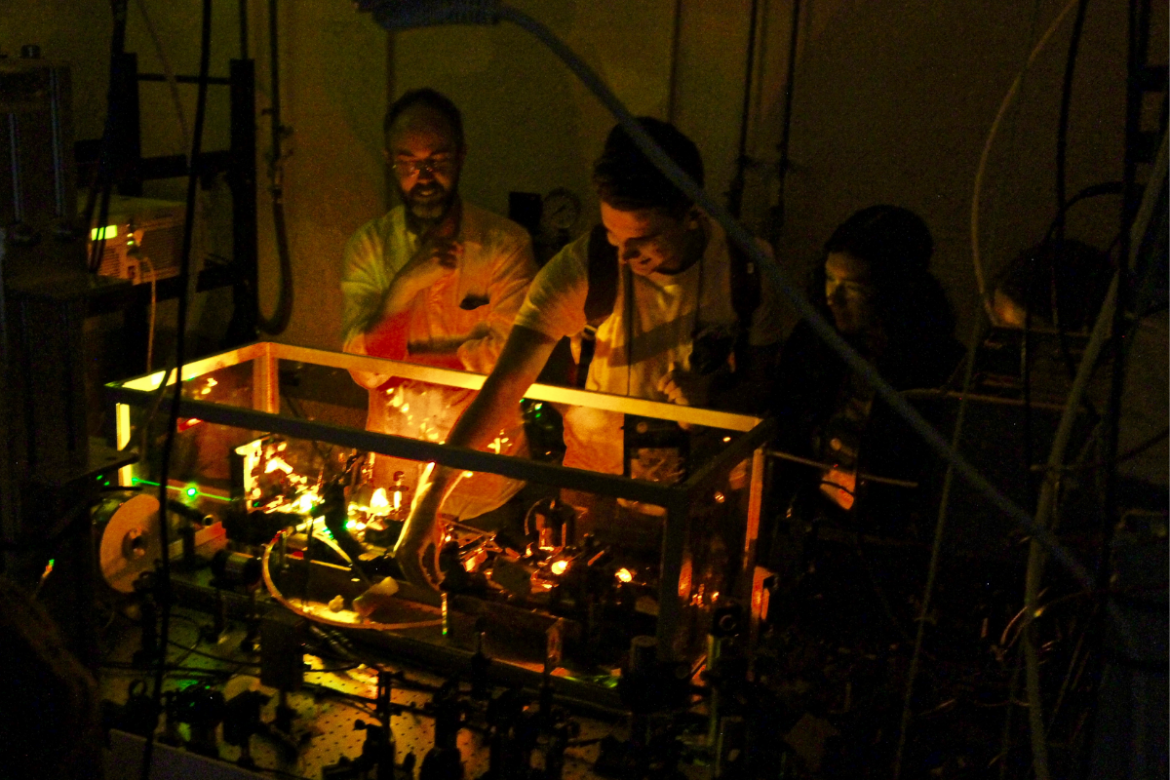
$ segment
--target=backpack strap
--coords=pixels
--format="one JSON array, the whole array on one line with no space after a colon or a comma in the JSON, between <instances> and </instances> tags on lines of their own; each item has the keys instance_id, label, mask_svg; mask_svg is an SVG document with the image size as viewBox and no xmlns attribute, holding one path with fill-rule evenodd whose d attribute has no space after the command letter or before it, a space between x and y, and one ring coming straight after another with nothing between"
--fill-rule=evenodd
<instances>
[{"instance_id":1,"label":"backpack strap","mask_svg":"<svg viewBox=\"0 0 1170 780\"><path fill-rule=\"evenodd\" d=\"M596 330L612 313L615 305L619 273L619 266L616 248L609 243L604 225L597 225L590 232L587 251L587 273L588 289L584 309L587 326L581 349L581 357L570 384L583 389L594 352L594 337ZM730 267L730 283L732 304L739 326L735 350L738 354L748 343L752 319L761 299L759 271L756 265L738 245L728 239Z\"/></svg>"},{"instance_id":2,"label":"backpack strap","mask_svg":"<svg viewBox=\"0 0 1170 780\"><path fill-rule=\"evenodd\" d=\"M609 243L604 225L597 225L590 232L587 254L587 270L588 290L584 308L587 323L594 328L598 327L612 314L616 299L619 269L616 247Z\"/></svg>"},{"instance_id":3,"label":"backpack strap","mask_svg":"<svg viewBox=\"0 0 1170 780\"><path fill-rule=\"evenodd\" d=\"M569 385L584 388L594 352L596 330L612 314L616 300L619 266L616 248L609 243L604 225L597 225L590 232L587 250L587 293L584 309L587 325L581 341L580 359L573 369Z\"/></svg>"},{"instance_id":4,"label":"backpack strap","mask_svg":"<svg viewBox=\"0 0 1170 780\"><path fill-rule=\"evenodd\" d=\"M742 348L747 346L753 317L761 299L761 287L758 266L741 248L728 237L727 241L730 263L729 276L732 305L736 315L739 326L735 350L738 354Z\"/></svg>"}]
</instances>

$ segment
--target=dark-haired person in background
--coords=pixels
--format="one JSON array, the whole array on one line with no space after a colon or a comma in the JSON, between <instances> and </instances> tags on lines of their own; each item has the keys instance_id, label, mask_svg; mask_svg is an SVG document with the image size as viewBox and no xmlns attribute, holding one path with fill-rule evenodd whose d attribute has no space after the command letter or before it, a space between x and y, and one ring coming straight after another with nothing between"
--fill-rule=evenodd
<instances>
[{"instance_id":1,"label":"dark-haired person in background","mask_svg":"<svg viewBox=\"0 0 1170 780\"><path fill-rule=\"evenodd\" d=\"M611 312L597 328L594 353L584 385L587 390L697 406L707 405L712 383L727 370L731 343L741 335L746 348L737 354L736 374L742 378L767 369L768 358L782 337L775 292L760 273L759 299L749 322L740 322L732 302L730 249L724 230L696 207L649 162L620 127L613 128L593 172L603 229L595 235L616 249L616 289ZM446 443L483 449L542 369L561 337L579 338L587 324L586 306L590 284L590 233L565 246L537 275L498 363L480 393L453 429ZM624 472L623 414L572 407L565 416L565 465L618 475ZM394 553L407 578L419 583L429 580L438 507L451 482L453 470L438 466L421 492ZM670 124L643 117L641 125L676 163L701 185L703 178L702 162L695 144ZM694 344L705 335L722 340L730 348L715 360L692 361Z\"/></svg>"},{"instance_id":2,"label":"dark-haired person in background","mask_svg":"<svg viewBox=\"0 0 1170 780\"><path fill-rule=\"evenodd\" d=\"M448 98L430 89L408 91L391 106L384 123L387 162L391 164L402 204L358 229L345 248L341 288L344 296L343 349L347 352L482 373L493 370L536 269L528 233L518 225L459 198L459 177L466 153L461 114ZM368 430L440 442L475 393L361 370L350 372L370 393ZM477 517L504 504L520 489L521 483L486 473L461 481L450 502L451 513L466 519ZM499 419L493 433L504 453L523 452L525 445L519 412L514 409ZM417 463L377 455L374 472L376 483L389 486L394 472L403 470L407 487L415 486Z\"/></svg>"},{"instance_id":3,"label":"dark-haired person in background","mask_svg":"<svg viewBox=\"0 0 1170 780\"><path fill-rule=\"evenodd\" d=\"M824 465L819 467L780 461L774 471L769 506L770 528L765 529L765 562L796 580L809 571L804 545L813 543L805 534L830 526L861 534L907 540L934 518L928 515L933 494L925 484L912 488L866 481L860 473L924 484L933 464L925 444L877 397L872 386L854 372L803 321L797 325L782 350L772 411L779 423L777 449ZM953 336L954 316L940 284L928 271L934 245L928 227L915 213L900 207L881 205L859 210L837 228L826 243L821 263L814 270L809 297L844 339L877 368L883 378L897 390L940 387L949 378L964 352ZM858 562L849 560L839 568L821 566L820 579L848 579L848 571L858 571ZM864 600L849 594L842 600L864 617L881 613L863 606Z\"/></svg>"}]
</instances>

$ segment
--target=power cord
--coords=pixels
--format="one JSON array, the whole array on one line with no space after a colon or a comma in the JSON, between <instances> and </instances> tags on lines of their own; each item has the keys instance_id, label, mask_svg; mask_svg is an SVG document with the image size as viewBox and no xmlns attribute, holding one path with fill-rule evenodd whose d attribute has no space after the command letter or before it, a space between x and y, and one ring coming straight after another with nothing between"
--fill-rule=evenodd
<instances>
[{"instance_id":1,"label":"power cord","mask_svg":"<svg viewBox=\"0 0 1170 780\"><path fill-rule=\"evenodd\" d=\"M139 259L140 264L146 266L146 271L149 275L150 291L150 303L146 363L146 372L150 373L152 369L153 350L156 325L157 301L157 273L148 257L142 255Z\"/></svg>"},{"instance_id":2,"label":"power cord","mask_svg":"<svg viewBox=\"0 0 1170 780\"><path fill-rule=\"evenodd\" d=\"M280 290L277 306L271 318L266 318L259 312L257 303L257 325L260 330L270 335L278 335L286 329L290 321L294 302L294 290L291 259L285 216L283 196L283 162L286 155L282 150L282 142L287 130L282 124L281 117L279 50L277 0L268 0L271 90L269 111L272 131L272 149L270 154L268 170L276 248L279 262Z\"/></svg>"},{"instance_id":3,"label":"power cord","mask_svg":"<svg viewBox=\"0 0 1170 780\"><path fill-rule=\"evenodd\" d=\"M97 227L96 236L93 240L87 267L90 273L96 274L100 267L104 254L109 207L113 184L113 152L114 138L118 131L118 119L126 109L126 102L123 95L122 60L125 50L125 40L128 11L127 0L112 0L113 29L111 39L109 84L107 94L107 114L101 141L97 173L87 196L84 218L86 232ZM98 214L98 222L94 226L93 219L96 206Z\"/></svg>"},{"instance_id":4,"label":"power cord","mask_svg":"<svg viewBox=\"0 0 1170 780\"><path fill-rule=\"evenodd\" d=\"M162 554L159 559L160 645L163 649L157 662L152 699L155 713L161 711L161 705L166 649L170 641L171 592L169 552L169 533L166 512L170 462L176 436L183 385L183 369L186 345L186 329L190 292L187 283L190 272L191 249L198 184L197 165L200 158L207 99L208 78L210 67L210 47L212 12L212 0L203 0L200 45L199 79L194 127L188 176L186 208L179 274L183 291L178 300L176 347L176 372L167 433L163 446L159 488L159 527ZM142 780L149 780L154 748L154 729L146 736L141 773Z\"/></svg>"}]
</instances>

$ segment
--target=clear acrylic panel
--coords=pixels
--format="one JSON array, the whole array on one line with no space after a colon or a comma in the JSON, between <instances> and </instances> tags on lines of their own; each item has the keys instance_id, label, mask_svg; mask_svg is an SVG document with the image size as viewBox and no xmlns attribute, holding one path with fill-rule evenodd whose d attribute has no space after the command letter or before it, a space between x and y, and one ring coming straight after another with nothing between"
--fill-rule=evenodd
<instances>
[{"instance_id":1,"label":"clear acrylic panel","mask_svg":"<svg viewBox=\"0 0 1170 780\"><path fill-rule=\"evenodd\" d=\"M555 625L564 649L563 664L582 675L605 674L619 663L634 636L656 635L659 657L690 663L701 657L714 610L730 598L746 603L751 594L766 426L755 418L534 384L517 412L518 439L504 430L488 453L443 446L444 431L475 394L482 376L278 344L254 344L185 366L180 418L169 473L174 492L223 524L232 547L263 552L270 591L286 606L323 622L415 636L471 649L478 640L493 643L496 656L522 665L542 662L547 632ZM456 489L441 511L444 532L438 558L445 575L443 596L405 584L369 612L360 597L397 570L389 556L421 476L431 461L461 469L465 490ZM141 447L141 461L123 473L123 485L158 483L171 395L156 403L162 373L108 386L112 401L118 405L118 444ZM563 416L585 414L612 425L611 449L620 455L622 475L563 466ZM373 375L396 377L369 391L354 380ZM381 426L401 435L367 432L368 417Z\"/></svg>"}]
</instances>

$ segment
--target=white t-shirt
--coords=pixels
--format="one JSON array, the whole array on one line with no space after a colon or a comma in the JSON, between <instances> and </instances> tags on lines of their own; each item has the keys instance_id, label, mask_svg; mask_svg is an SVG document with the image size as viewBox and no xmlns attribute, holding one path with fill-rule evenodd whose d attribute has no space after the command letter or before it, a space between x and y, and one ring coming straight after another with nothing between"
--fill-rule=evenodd
<instances>
[{"instance_id":1,"label":"white t-shirt","mask_svg":"<svg viewBox=\"0 0 1170 780\"><path fill-rule=\"evenodd\" d=\"M465 370L488 374L495 365L536 268L528 234L520 225L464 201L457 240L463 248L456 271L417 295L410 303L407 336L410 350L431 351L451 343L461 343L455 354ZM361 227L346 244L341 287L344 296L343 351L369 355L366 333L376 322L392 280L418 249L419 236L407 230L405 208L400 206ZM370 392L367 430L441 442L476 393L409 380L389 385L392 375L354 370L350 374ZM472 519L503 504L522 487L521 482L485 473L462 479L442 507L446 513ZM406 484L414 490L420 464L379 455L375 460L375 480L388 485L395 471L404 471ZM494 449L506 455L524 454L526 447L519 411L501 433Z\"/></svg>"},{"instance_id":2,"label":"white t-shirt","mask_svg":"<svg viewBox=\"0 0 1170 780\"><path fill-rule=\"evenodd\" d=\"M702 260L679 274L653 273L645 277L620 268L613 312L598 329L585 389L658 401L669 400L657 390L658 382L673 366L691 371L692 334L708 329L733 329L737 320L731 297L730 262L726 233L715 221L705 220L708 239ZM566 246L538 273L516 318L516 323L556 339L566 336L574 339L574 354L587 321L584 310L588 289L588 233ZM565 416L566 466L616 474L623 472L623 414L571 406ZM761 296L750 326L748 341L753 347L778 343L782 336L777 294L767 273L759 273ZM702 300L696 316L696 302L701 295Z\"/></svg>"}]
</instances>

